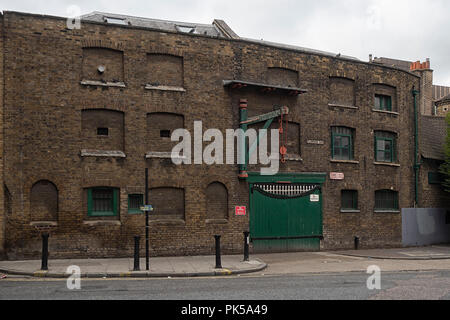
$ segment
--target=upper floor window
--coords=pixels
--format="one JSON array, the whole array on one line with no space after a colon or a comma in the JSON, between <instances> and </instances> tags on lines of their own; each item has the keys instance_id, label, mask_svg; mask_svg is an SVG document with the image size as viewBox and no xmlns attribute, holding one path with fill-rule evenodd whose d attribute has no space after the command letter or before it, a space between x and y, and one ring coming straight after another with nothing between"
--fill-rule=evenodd
<instances>
[{"instance_id":1,"label":"upper floor window","mask_svg":"<svg viewBox=\"0 0 450 320\"><path fill-rule=\"evenodd\" d=\"M147 151L158 152L170 152L172 149L178 142L170 140L171 135L176 129L180 129L184 127L184 116L179 114L169 113L148 113L147 116Z\"/></svg>"},{"instance_id":2,"label":"upper floor window","mask_svg":"<svg viewBox=\"0 0 450 320\"><path fill-rule=\"evenodd\" d=\"M398 112L397 101L397 91L395 87L389 85L383 84L373 84L373 110L380 111L394 112Z\"/></svg>"},{"instance_id":3,"label":"upper floor window","mask_svg":"<svg viewBox=\"0 0 450 320\"><path fill-rule=\"evenodd\" d=\"M395 133L383 131L375 131L375 162L384 162L393 163L397 161L396 150L397 149L396 144L397 136Z\"/></svg>"},{"instance_id":4,"label":"upper floor window","mask_svg":"<svg viewBox=\"0 0 450 320\"><path fill-rule=\"evenodd\" d=\"M267 70L267 80L269 84L290 87L298 87L298 72L295 70L288 69L284 68L274 67L269 67Z\"/></svg>"},{"instance_id":5,"label":"upper floor window","mask_svg":"<svg viewBox=\"0 0 450 320\"><path fill-rule=\"evenodd\" d=\"M159 54L153 53L151 54L147 54L147 84L152 87L159 87L163 86L172 87L183 87L183 57L167 54Z\"/></svg>"},{"instance_id":6,"label":"upper floor window","mask_svg":"<svg viewBox=\"0 0 450 320\"><path fill-rule=\"evenodd\" d=\"M339 160L353 160L354 155L353 150L354 142L353 144L354 136L354 129L345 127L332 127L332 159Z\"/></svg>"},{"instance_id":7,"label":"upper floor window","mask_svg":"<svg viewBox=\"0 0 450 320\"><path fill-rule=\"evenodd\" d=\"M106 83L123 83L124 79L123 52L119 50L106 48L88 47L89 48L83 48L82 80L89 80L100 81Z\"/></svg>"},{"instance_id":8,"label":"upper floor window","mask_svg":"<svg viewBox=\"0 0 450 320\"><path fill-rule=\"evenodd\" d=\"M391 96L382 95L380 94L375 94L375 104L374 108L377 110L390 111L392 111L392 100Z\"/></svg>"},{"instance_id":9,"label":"upper floor window","mask_svg":"<svg viewBox=\"0 0 450 320\"><path fill-rule=\"evenodd\" d=\"M351 79L344 78L338 77L330 77L330 98L329 103L335 105L346 106L350 106L350 107L355 105L355 81Z\"/></svg>"},{"instance_id":10,"label":"upper floor window","mask_svg":"<svg viewBox=\"0 0 450 320\"><path fill-rule=\"evenodd\" d=\"M124 113L119 111L104 109L86 109L81 112L82 123L81 124L82 130L81 134L82 140L82 149L104 150L103 151L109 150L122 151L124 148Z\"/></svg>"}]
</instances>

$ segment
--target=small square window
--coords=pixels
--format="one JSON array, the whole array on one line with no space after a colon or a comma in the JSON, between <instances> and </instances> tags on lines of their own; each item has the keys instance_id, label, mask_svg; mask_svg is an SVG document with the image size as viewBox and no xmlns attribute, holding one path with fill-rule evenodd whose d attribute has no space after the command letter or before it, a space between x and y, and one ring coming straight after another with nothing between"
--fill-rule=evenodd
<instances>
[{"instance_id":1,"label":"small square window","mask_svg":"<svg viewBox=\"0 0 450 320\"><path fill-rule=\"evenodd\" d=\"M109 135L109 131L108 128L97 128L97 135L102 136L107 136Z\"/></svg>"},{"instance_id":2,"label":"small square window","mask_svg":"<svg viewBox=\"0 0 450 320\"><path fill-rule=\"evenodd\" d=\"M160 130L160 137L166 138L170 138L171 133L170 130Z\"/></svg>"},{"instance_id":3,"label":"small square window","mask_svg":"<svg viewBox=\"0 0 450 320\"><path fill-rule=\"evenodd\" d=\"M141 194L132 194L128 195L128 213L142 213L142 211L140 209L141 205L142 207L144 202L143 199L143 195Z\"/></svg>"}]
</instances>

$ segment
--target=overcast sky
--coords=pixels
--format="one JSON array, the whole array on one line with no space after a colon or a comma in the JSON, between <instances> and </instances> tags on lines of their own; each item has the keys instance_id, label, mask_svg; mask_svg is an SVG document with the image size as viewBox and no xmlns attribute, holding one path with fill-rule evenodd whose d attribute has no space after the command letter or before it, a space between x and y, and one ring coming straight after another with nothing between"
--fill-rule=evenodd
<instances>
[{"instance_id":1,"label":"overcast sky","mask_svg":"<svg viewBox=\"0 0 450 320\"><path fill-rule=\"evenodd\" d=\"M299 0L281 0L275 1L253 0L249 1L245 0L127 0L123 1L105 0L0 0L0 10L9 10L63 16L71 16L70 6L79 6L82 15L94 11L100 11L160 19L204 23L211 23L215 18L224 20L239 36L289 44L353 56L366 61L371 53L377 57L387 57L413 61L431 58L431 66L434 71L434 84L450 86L450 0L429 0L425 1L413 0L317 0L313 1Z\"/></svg>"}]
</instances>

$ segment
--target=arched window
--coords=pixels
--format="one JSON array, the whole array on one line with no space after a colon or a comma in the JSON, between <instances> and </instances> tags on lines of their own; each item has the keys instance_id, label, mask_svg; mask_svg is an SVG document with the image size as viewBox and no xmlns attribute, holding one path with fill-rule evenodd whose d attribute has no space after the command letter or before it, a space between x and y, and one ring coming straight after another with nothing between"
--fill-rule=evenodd
<instances>
[{"instance_id":1,"label":"arched window","mask_svg":"<svg viewBox=\"0 0 450 320\"><path fill-rule=\"evenodd\" d=\"M227 189L224 184L218 182L214 182L209 184L206 190L206 201L207 219L228 219L228 194Z\"/></svg>"},{"instance_id":2,"label":"arched window","mask_svg":"<svg viewBox=\"0 0 450 320\"><path fill-rule=\"evenodd\" d=\"M46 180L42 180L37 182L33 185L31 189L30 203L31 221L57 221L58 205L58 191L56 187L52 182Z\"/></svg>"}]
</instances>

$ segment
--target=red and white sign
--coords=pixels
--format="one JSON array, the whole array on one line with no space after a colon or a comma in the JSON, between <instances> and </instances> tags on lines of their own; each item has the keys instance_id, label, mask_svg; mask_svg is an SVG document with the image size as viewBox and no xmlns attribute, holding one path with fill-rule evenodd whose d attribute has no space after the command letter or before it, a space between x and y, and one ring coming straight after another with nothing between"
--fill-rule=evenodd
<instances>
[{"instance_id":1,"label":"red and white sign","mask_svg":"<svg viewBox=\"0 0 450 320\"><path fill-rule=\"evenodd\" d=\"M235 209L235 215L238 216L245 216L246 214L246 207L244 206L236 206Z\"/></svg>"},{"instance_id":2,"label":"red and white sign","mask_svg":"<svg viewBox=\"0 0 450 320\"><path fill-rule=\"evenodd\" d=\"M330 179L333 180L344 180L344 173L335 172L331 172L330 175Z\"/></svg>"}]
</instances>

